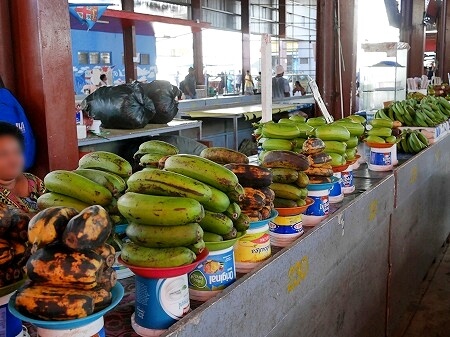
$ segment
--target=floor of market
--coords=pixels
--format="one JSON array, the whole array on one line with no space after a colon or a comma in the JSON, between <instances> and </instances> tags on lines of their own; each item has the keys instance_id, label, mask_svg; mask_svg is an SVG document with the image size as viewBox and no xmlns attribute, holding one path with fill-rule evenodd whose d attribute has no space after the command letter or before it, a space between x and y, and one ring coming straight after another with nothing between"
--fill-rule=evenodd
<instances>
[{"instance_id":1,"label":"floor of market","mask_svg":"<svg viewBox=\"0 0 450 337\"><path fill-rule=\"evenodd\" d=\"M403 337L447 337L450 333L450 250L447 244L444 254L437 258L435 263L431 268L421 287L421 295L417 300L413 300L409 307L409 311L406 316L413 317L409 320L409 324Z\"/></svg>"}]
</instances>

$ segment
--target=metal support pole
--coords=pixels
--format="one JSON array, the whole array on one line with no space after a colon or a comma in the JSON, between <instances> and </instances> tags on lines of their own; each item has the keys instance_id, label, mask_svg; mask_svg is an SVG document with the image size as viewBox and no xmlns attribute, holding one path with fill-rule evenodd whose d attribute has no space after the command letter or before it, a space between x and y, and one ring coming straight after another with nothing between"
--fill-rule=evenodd
<instances>
[{"instance_id":1,"label":"metal support pole","mask_svg":"<svg viewBox=\"0 0 450 337\"><path fill-rule=\"evenodd\" d=\"M193 39L193 65L195 69L195 72L197 84L206 84L204 79L203 68L203 56L202 37L202 33L200 28L192 27ZM201 0L192 0L191 2L192 20L197 21L197 22L201 21Z\"/></svg>"}]
</instances>

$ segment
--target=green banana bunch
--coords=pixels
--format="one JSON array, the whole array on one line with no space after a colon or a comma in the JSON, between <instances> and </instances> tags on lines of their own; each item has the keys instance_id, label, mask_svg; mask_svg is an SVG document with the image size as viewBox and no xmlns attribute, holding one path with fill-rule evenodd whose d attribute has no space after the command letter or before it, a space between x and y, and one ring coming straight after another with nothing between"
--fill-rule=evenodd
<instances>
[{"instance_id":1,"label":"green banana bunch","mask_svg":"<svg viewBox=\"0 0 450 337\"><path fill-rule=\"evenodd\" d=\"M401 141L397 145L399 150L403 152L408 153L414 154L418 153L424 149L429 146L428 140L420 131L414 130L415 131L409 130L405 130L401 136Z\"/></svg>"},{"instance_id":2,"label":"green banana bunch","mask_svg":"<svg viewBox=\"0 0 450 337\"><path fill-rule=\"evenodd\" d=\"M120 176L124 178L129 177L132 173L132 167L130 163L121 157L113 153L102 151L97 151L86 154L79 161L79 169L95 169L112 173Z\"/></svg>"}]
</instances>

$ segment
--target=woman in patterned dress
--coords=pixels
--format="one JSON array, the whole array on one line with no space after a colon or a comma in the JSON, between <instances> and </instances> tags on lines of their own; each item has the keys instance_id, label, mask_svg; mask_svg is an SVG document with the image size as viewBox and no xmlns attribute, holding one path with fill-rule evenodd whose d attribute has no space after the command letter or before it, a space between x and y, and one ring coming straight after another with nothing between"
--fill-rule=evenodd
<instances>
[{"instance_id":1,"label":"woman in patterned dress","mask_svg":"<svg viewBox=\"0 0 450 337\"><path fill-rule=\"evenodd\" d=\"M32 174L23 172L24 166L24 138L20 129L13 125L5 122L0 122L0 203L22 210L23 212L32 214L38 212L37 202L37 198L44 193L45 189L42 180Z\"/></svg>"}]
</instances>

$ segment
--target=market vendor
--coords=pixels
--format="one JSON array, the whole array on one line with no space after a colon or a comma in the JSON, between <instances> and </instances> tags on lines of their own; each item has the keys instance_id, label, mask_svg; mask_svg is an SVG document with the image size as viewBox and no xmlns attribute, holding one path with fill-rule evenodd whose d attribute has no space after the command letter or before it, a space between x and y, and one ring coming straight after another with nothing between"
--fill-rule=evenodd
<instances>
[{"instance_id":1,"label":"market vendor","mask_svg":"<svg viewBox=\"0 0 450 337\"><path fill-rule=\"evenodd\" d=\"M37 199L45 190L42 180L32 174L23 172L25 159L24 158L24 137L20 129L13 125L5 122L0 122L0 202L9 206L15 207L27 213L34 213L38 211L37 203Z\"/></svg>"}]
</instances>

